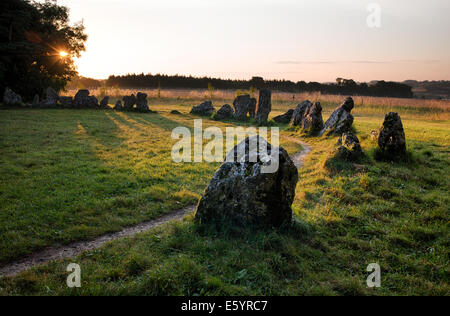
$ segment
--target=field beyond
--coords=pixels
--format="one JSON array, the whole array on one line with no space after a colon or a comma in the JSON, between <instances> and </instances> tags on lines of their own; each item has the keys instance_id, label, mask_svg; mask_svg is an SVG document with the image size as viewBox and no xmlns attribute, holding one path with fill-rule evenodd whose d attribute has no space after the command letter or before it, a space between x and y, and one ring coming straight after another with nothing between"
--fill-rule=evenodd
<instances>
[{"instance_id":1,"label":"field beyond","mask_svg":"<svg viewBox=\"0 0 450 316\"><path fill-rule=\"evenodd\" d=\"M357 104L355 110L355 127L368 158L363 169L348 164L338 171L324 165L338 139L307 137L282 125L282 145L291 155L301 148L286 137L300 137L313 148L301 170L294 203L295 221L294 226L278 230L241 232L231 228L216 232L194 224L191 217L179 223L170 223L147 233L117 241L73 259L54 262L14 277L0 279L0 295L30 294L49 295L125 294L172 295L449 295L449 249L450 125L447 107L420 108L416 106ZM157 217L170 211L196 203L219 164L174 164L171 158L171 130L179 125L192 128L194 117L187 113L199 100L168 99L151 99L150 107L158 113L148 114L86 110L44 110L12 109L0 110L0 266L45 247L88 239ZM374 156L376 145L369 137L370 131L380 127L386 110L396 109L403 119L411 161L396 163L375 161ZM82 266L82 288L67 289L65 268L72 261ZM382 287L369 290L365 284L367 264L378 262L382 270ZM274 100L273 116L295 106L301 100ZM323 100L325 121L338 103ZM235 122L222 123L204 118L203 126L234 126ZM227 97L214 102L216 107L232 101ZM179 110L183 115L169 114L174 109Z\"/></svg>"}]
</instances>

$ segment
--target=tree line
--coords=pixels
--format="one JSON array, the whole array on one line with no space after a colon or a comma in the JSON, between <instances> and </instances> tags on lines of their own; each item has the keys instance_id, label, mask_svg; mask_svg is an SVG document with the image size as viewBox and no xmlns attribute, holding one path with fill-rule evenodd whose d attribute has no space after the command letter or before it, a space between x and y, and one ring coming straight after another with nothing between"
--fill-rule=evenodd
<instances>
[{"instance_id":1,"label":"tree line","mask_svg":"<svg viewBox=\"0 0 450 316\"><path fill-rule=\"evenodd\" d=\"M368 96L413 98L412 88L405 84L394 82L378 81L372 84L364 83L358 83L351 79L336 78L336 83L330 83L308 82L303 81L295 82L287 80L265 80L261 77L254 77L249 80L222 79L218 78L185 76L181 75L147 74L130 74L118 76L111 75L106 81L106 86L118 86L122 88L159 88L174 89L178 88L199 89L204 89L211 85L217 89L234 89L267 88L273 90L287 92L319 92L323 94L357 95Z\"/></svg>"}]
</instances>

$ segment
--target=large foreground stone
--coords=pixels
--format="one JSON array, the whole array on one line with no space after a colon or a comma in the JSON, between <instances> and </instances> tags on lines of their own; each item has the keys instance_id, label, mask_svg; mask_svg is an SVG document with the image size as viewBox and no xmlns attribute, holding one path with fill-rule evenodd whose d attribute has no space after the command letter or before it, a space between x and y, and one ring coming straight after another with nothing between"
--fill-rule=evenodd
<instances>
[{"instance_id":1,"label":"large foreground stone","mask_svg":"<svg viewBox=\"0 0 450 316\"><path fill-rule=\"evenodd\" d=\"M197 115L208 116L212 115L215 111L211 101L206 101L201 104L192 108L190 113L193 114Z\"/></svg>"},{"instance_id":2,"label":"large foreground stone","mask_svg":"<svg viewBox=\"0 0 450 316\"><path fill-rule=\"evenodd\" d=\"M271 111L271 91L267 89L260 89L259 94L259 98L256 115L255 117L256 121L260 124L264 124L267 123L268 117Z\"/></svg>"},{"instance_id":3,"label":"large foreground stone","mask_svg":"<svg viewBox=\"0 0 450 316\"><path fill-rule=\"evenodd\" d=\"M292 218L292 211L291 206L294 199L298 175L297 169L287 153L283 148L278 148L278 155L275 147L268 144L266 140L258 136L248 138L235 147L227 156L229 159L221 165L219 169L214 175L198 205L195 219L201 223L231 223L238 226L246 226L250 224L261 226L278 226L290 222ZM262 173L262 167L274 163L277 158L280 167L272 173ZM274 159L269 155L273 151ZM268 148L266 152L261 148Z\"/></svg>"},{"instance_id":4,"label":"large foreground stone","mask_svg":"<svg viewBox=\"0 0 450 316\"><path fill-rule=\"evenodd\" d=\"M354 106L353 98L349 97L345 101L342 105L335 109L335 110L327 121L325 122L324 127L321 131L319 135L325 135L323 134L329 135L333 134L340 135L346 132L352 131L350 130L354 120L354 117L350 113Z\"/></svg>"},{"instance_id":5,"label":"large foreground stone","mask_svg":"<svg viewBox=\"0 0 450 316\"><path fill-rule=\"evenodd\" d=\"M237 96L233 102L233 104L235 111L234 117L238 120L245 120L247 119L247 115L249 112L252 106L252 100L250 96L251 95L245 94L247 95L243 95Z\"/></svg>"},{"instance_id":6,"label":"large foreground stone","mask_svg":"<svg viewBox=\"0 0 450 316\"><path fill-rule=\"evenodd\" d=\"M229 104L225 104L218 110L214 118L217 120L229 119L233 118L234 114L234 110L233 109Z\"/></svg>"},{"instance_id":7,"label":"large foreground stone","mask_svg":"<svg viewBox=\"0 0 450 316\"><path fill-rule=\"evenodd\" d=\"M22 99L20 95L15 93L14 91L7 87L5 90L3 98L3 104L7 106L11 106L20 105L22 104Z\"/></svg>"},{"instance_id":8,"label":"large foreground stone","mask_svg":"<svg viewBox=\"0 0 450 316\"><path fill-rule=\"evenodd\" d=\"M401 119L398 113L392 112L386 114L385 119L379 133L378 140L378 144L381 150L386 153L392 156L397 156L406 154L406 142L404 130Z\"/></svg>"}]
</instances>

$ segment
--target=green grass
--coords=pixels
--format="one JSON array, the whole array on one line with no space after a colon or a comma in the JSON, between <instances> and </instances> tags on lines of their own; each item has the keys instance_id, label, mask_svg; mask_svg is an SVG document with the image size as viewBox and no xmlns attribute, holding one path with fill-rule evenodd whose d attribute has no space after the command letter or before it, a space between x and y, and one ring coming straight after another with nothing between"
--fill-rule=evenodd
<instances>
[{"instance_id":1,"label":"green grass","mask_svg":"<svg viewBox=\"0 0 450 316\"><path fill-rule=\"evenodd\" d=\"M171 223L135 237L119 240L70 260L57 261L14 277L0 279L0 294L79 295L97 294L168 295L449 295L449 247L450 133L449 122L434 121L406 115L403 119L411 161L394 163L375 160L376 143L370 140L370 131L380 127L384 116L370 111L358 111L355 118L355 129L367 156L363 169L350 163L336 171L325 165L338 138L303 137L313 148L300 172L293 208L296 214L294 225L278 230L242 231L226 227L220 232L195 225L191 217L179 223ZM154 106L158 114L119 114L84 111L0 111L1 149L1 255L4 262L45 245L86 238L156 216L177 205L174 195L188 196L181 204L193 203L206 185L218 165L201 164L172 166L169 149L170 130L177 124L192 126L192 115L168 115L173 108L187 114L187 106ZM82 270L82 288L67 289L65 267L71 262L80 263ZM372 262L379 263L382 271L381 288L368 289L365 283L368 273L365 268ZM289 152L297 152L296 145L283 141ZM204 124L218 124L222 127L234 125L204 120ZM283 134L298 136L295 132L283 129Z\"/></svg>"},{"instance_id":2,"label":"green grass","mask_svg":"<svg viewBox=\"0 0 450 316\"><path fill-rule=\"evenodd\" d=\"M172 210L196 203L218 164L176 164L171 161L171 147L176 142L171 139L172 128L182 125L193 128L193 116L170 115L168 110L157 114L117 113L110 111L78 110L1 110L0 118L0 265L47 246L63 244L82 239L88 239L157 217ZM233 125L204 120L204 128L214 124L223 127ZM299 147L291 143L286 149L294 153Z\"/></svg>"}]
</instances>

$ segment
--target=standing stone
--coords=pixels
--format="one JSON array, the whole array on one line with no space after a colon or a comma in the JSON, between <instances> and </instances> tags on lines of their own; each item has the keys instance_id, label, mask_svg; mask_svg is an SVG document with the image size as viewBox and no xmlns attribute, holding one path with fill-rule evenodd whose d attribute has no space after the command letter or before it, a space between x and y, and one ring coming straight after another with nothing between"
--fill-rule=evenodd
<instances>
[{"instance_id":1,"label":"standing stone","mask_svg":"<svg viewBox=\"0 0 450 316\"><path fill-rule=\"evenodd\" d=\"M248 113L250 117L251 118L255 118L257 102L256 98L251 98L250 101L248 112Z\"/></svg>"},{"instance_id":2,"label":"standing stone","mask_svg":"<svg viewBox=\"0 0 450 316\"><path fill-rule=\"evenodd\" d=\"M322 108L320 102L316 102L313 106L309 107L307 114L306 112L304 118L302 122L302 130L309 133L313 133L320 132L323 127Z\"/></svg>"},{"instance_id":3,"label":"standing stone","mask_svg":"<svg viewBox=\"0 0 450 316\"><path fill-rule=\"evenodd\" d=\"M215 115L214 119L219 120L227 119L231 119L234 115L234 111L232 107L228 104L225 104L219 109Z\"/></svg>"},{"instance_id":4,"label":"standing stone","mask_svg":"<svg viewBox=\"0 0 450 316\"><path fill-rule=\"evenodd\" d=\"M58 94L53 88L49 87L46 90L46 98L43 103L42 105L45 107L54 108L58 106L59 96Z\"/></svg>"},{"instance_id":5,"label":"standing stone","mask_svg":"<svg viewBox=\"0 0 450 316\"><path fill-rule=\"evenodd\" d=\"M298 173L297 169L287 153L284 149L271 146L266 140L258 136L247 138L228 153L226 160L214 175L198 205L195 220L201 223L213 223L217 224L228 223L243 227L253 224L260 226L272 226L277 227L292 220L292 211L291 206L295 196L295 190L298 179ZM262 167L278 161L278 169L271 173L264 173ZM274 157L269 154L273 153Z\"/></svg>"},{"instance_id":6,"label":"standing stone","mask_svg":"<svg viewBox=\"0 0 450 316\"><path fill-rule=\"evenodd\" d=\"M118 100L115 105L114 108L114 110L123 110L122 101L120 100Z\"/></svg>"},{"instance_id":7,"label":"standing stone","mask_svg":"<svg viewBox=\"0 0 450 316\"><path fill-rule=\"evenodd\" d=\"M99 108L99 104L98 99L94 96L89 96L88 101L87 107L92 108Z\"/></svg>"},{"instance_id":8,"label":"standing stone","mask_svg":"<svg viewBox=\"0 0 450 316\"><path fill-rule=\"evenodd\" d=\"M147 99L147 94L139 92L137 93L136 106L138 111L141 112L146 113L144 112L149 112L148 102Z\"/></svg>"},{"instance_id":9,"label":"standing stone","mask_svg":"<svg viewBox=\"0 0 450 316\"><path fill-rule=\"evenodd\" d=\"M259 100L257 108L257 112L255 117L256 121L260 124L264 124L267 123L268 117L271 110L271 91L267 89L261 89L259 95Z\"/></svg>"},{"instance_id":10,"label":"standing stone","mask_svg":"<svg viewBox=\"0 0 450 316\"><path fill-rule=\"evenodd\" d=\"M250 95L246 94L247 95L243 95L237 96L233 102L233 104L235 111L234 117L238 120L245 120L247 119L247 115L251 106L251 100Z\"/></svg>"},{"instance_id":11,"label":"standing stone","mask_svg":"<svg viewBox=\"0 0 450 316\"><path fill-rule=\"evenodd\" d=\"M348 112L351 112L354 107L354 99L353 101L352 97L348 97L341 106L344 109Z\"/></svg>"},{"instance_id":12,"label":"standing stone","mask_svg":"<svg viewBox=\"0 0 450 316\"><path fill-rule=\"evenodd\" d=\"M385 115L385 119L379 133L378 140L378 144L381 150L391 156L401 156L406 154L406 142L404 130L400 116L396 112L391 112Z\"/></svg>"},{"instance_id":13,"label":"standing stone","mask_svg":"<svg viewBox=\"0 0 450 316\"><path fill-rule=\"evenodd\" d=\"M351 132L347 132L342 134L338 141L338 146L336 156L341 159L349 161L358 161L364 154L360 145L359 140L356 135Z\"/></svg>"},{"instance_id":14,"label":"standing stone","mask_svg":"<svg viewBox=\"0 0 450 316\"><path fill-rule=\"evenodd\" d=\"M132 110L137 101L137 100L134 94L129 95L131 96L124 96L123 99L123 109L126 110Z\"/></svg>"},{"instance_id":15,"label":"standing stone","mask_svg":"<svg viewBox=\"0 0 450 316\"><path fill-rule=\"evenodd\" d=\"M95 96L90 96L90 94L89 90L83 89L77 92L72 103L73 107L78 108L97 108L99 107L98 100Z\"/></svg>"},{"instance_id":16,"label":"standing stone","mask_svg":"<svg viewBox=\"0 0 450 316\"><path fill-rule=\"evenodd\" d=\"M73 101L73 107L78 108L80 108L85 107L86 101L89 96L90 93L89 90L83 89L81 90L79 90L76 94Z\"/></svg>"},{"instance_id":17,"label":"standing stone","mask_svg":"<svg viewBox=\"0 0 450 316\"><path fill-rule=\"evenodd\" d=\"M303 121L305 117L305 113L308 113L309 109L314 105L308 100L306 100L298 104L292 115L291 124L293 126L302 126Z\"/></svg>"},{"instance_id":18,"label":"standing stone","mask_svg":"<svg viewBox=\"0 0 450 316\"><path fill-rule=\"evenodd\" d=\"M59 99L60 102L62 107L65 108L71 108L73 104L73 98L69 96L63 96L59 97Z\"/></svg>"},{"instance_id":19,"label":"standing stone","mask_svg":"<svg viewBox=\"0 0 450 316\"><path fill-rule=\"evenodd\" d=\"M211 101L206 101L201 104L192 108L190 113L192 114L206 116L211 116L215 111Z\"/></svg>"},{"instance_id":20,"label":"standing stone","mask_svg":"<svg viewBox=\"0 0 450 316\"><path fill-rule=\"evenodd\" d=\"M342 105L335 109L335 110L325 124L324 127L320 133L320 135L325 135L323 134L329 135L333 134L340 135L343 133L351 131L351 127L353 123L354 119L350 113L354 106L353 98L348 97Z\"/></svg>"},{"instance_id":21,"label":"standing stone","mask_svg":"<svg viewBox=\"0 0 450 316\"><path fill-rule=\"evenodd\" d=\"M273 120L278 123L284 124L288 124L291 120L294 112L294 109L290 109L284 114L274 117Z\"/></svg>"},{"instance_id":22,"label":"standing stone","mask_svg":"<svg viewBox=\"0 0 450 316\"><path fill-rule=\"evenodd\" d=\"M100 107L103 109L107 109L109 108L108 103L109 105L109 96L105 96L100 102Z\"/></svg>"},{"instance_id":23,"label":"standing stone","mask_svg":"<svg viewBox=\"0 0 450 316\"><path fill-rule=\"evenodd\" d=\"M33 101L32 106L35 107L39 106L40 100L40 99L38 94L36 94L33 99Z\"/></svg>"},{"instance_id":24,"label":"standing stone","mask_svg":"<svg viewBox=\"0 0 450 316\"><path fill-rule=\"evenodd\" d=\"M7 106L11 106L20 105L22 104L22 99L20 95L15 93L15 92L8 87L5 90L3 98L3 104Z\"/></svg>"}]
</instances>

